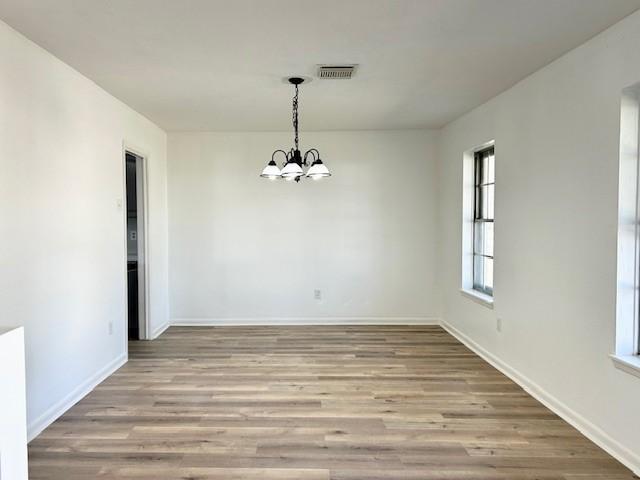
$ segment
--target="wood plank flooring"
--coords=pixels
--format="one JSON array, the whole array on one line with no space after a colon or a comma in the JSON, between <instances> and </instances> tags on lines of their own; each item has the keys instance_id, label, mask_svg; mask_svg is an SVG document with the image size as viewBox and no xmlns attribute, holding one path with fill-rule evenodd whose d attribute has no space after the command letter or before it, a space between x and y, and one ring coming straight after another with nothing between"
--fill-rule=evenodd
<instances>
[{"instance_id":1,"label":"wood plank flooring","mask_svg":"<svg viewBox=\"0 0 640 480\"><path fill-rule=\"evenodd\" d=\"M31 480L127 479L148 480L172 479L281 480L526 480L624 480L638 478L440 328L427 326L306 326L302 327L173 327L154 342L130 342L130 361L41 434L29 447Z\"/></svg>"}]
</instances>

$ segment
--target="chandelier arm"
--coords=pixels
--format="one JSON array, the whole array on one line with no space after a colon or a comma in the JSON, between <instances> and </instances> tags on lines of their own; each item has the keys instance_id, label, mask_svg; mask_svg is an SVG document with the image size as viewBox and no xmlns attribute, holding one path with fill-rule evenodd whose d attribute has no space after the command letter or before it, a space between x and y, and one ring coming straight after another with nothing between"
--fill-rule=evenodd
<instances>
[{"instance_id":1,"label":"chandelier arm","mask_svg":"<svg viewBox=\"0 0 640 480\"><path fill-rule=\"evenodd\" d=\"M308 150L307 150L304 155L304 161L303 163L306 167L307 163L307 156L311 154L312 158L313 156L313 161L317 160L318 157L319 159L319 155L320 154L316 155L317 150L313 148Z\"/></svg>"},{"instance_id":2,"label":"chandelier arm","mask_svg":"<svg viewBox=\"0 0 640 480\"><path fill-rule=\"evenodd\" d=\"M287 160L288 162L288 154L284 150L278 149L272 153L272 161L275 161L275 155L279 152L280 152L285 155L285 164Z\"/></svg>"},{"instance_id":3,"label":"chandelier arm","mask_svg":"<svg viewBox=\"0 0 640 480\"><path fill-rule=\"evenodd\" d=\"M316 148L312 148L307 151L309 152L314 152L315 156L314 159L320 159L320 153Z\"/></svg>"}]
</instances>

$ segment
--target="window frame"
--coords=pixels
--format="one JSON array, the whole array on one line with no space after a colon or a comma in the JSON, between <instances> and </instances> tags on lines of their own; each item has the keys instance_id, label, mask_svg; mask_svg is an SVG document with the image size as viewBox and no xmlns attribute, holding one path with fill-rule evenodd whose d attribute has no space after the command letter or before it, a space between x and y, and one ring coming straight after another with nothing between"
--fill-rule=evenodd
<instances>
[{"instance_id":1,"label":"window frame","mask_svg":"<svg viewBox=\"0 0 640 480\"><path fill-rule=\"evenodd\" d=\"M617 368L640 378L640 82L622 90L620 127L618 223L616 310L615 349L611 357Z\"/></svg>"},{"instance_id":2,"label":"window frame","mask_svg":"<svg viewBox=\"0 0 640 480\"><path fill-rule=\"evenodd\" d=\"M494 212L489 215L488 208L485 208L485 203L492 202L494 211L495 204L495 150L493 145L474 151L474 190L473 223L473 244L472 257L473 255L472 267L473 289L489 297L493 297L493 279L492 277L491 287L487 287L486 282L484 282L485 264L487 258L494 262L494 255L478 252L476 248L478 243L479 229L485 223L495 224ZM487 178L489 181L483 183L485 164L484 159L493 157L493 179ZM477 282L479 275L477 271L478 265L477 258L483 259L481 261L483 281L482 283ZM491 243L493 244L494 232L492 228L492 234ZM483 237L483 246L486 241ZM493 198L489 200L490 194Z\"/></svg>"},{"instance_id":3,"label":"window frame","mask_svg":"<svg viewBox=\"0 0 640 480\"><path fill-rule=\"evenodd\" d=\"M461 265L461 282L460 293L467 298L489 309L494 309L495 281L492 295L488 295L482 291L474 289L474 246L475 194L475 163L476 153L490 148L494 148L494 158L496 151L496 147L494 139L463 152L462 173L462 238ZM494 201L495 199L495 186L494 188Z\"/></svg>"}]
</instances>

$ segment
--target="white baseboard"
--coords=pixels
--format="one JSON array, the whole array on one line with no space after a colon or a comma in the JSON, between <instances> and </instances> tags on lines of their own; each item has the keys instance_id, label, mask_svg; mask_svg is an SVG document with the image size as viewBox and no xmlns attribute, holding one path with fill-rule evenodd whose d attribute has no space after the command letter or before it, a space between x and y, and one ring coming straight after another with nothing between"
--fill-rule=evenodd
<instances>
[{"instance_id":1,"label":"white baseboard","mask_svg":"<svg viewBox=\"0 0 640 480\"><path fill-rule=\"evenodd\" d=\"M564 420L605 451L632 471L635 475L640 476L640 457L611 437L604 431L576 412L524 375L488 351L444 320L440 323L443 328L482 358L519 385L528 393Z\"/></svg>"},{"instance_id":2,"label":"white baseboard","mask_svg":"<svg viewBox=\"0 0 640 480\"><path fill-rule=\"evenodd\" d=\"M166 323L158 327L152 331L150 338L150 340L153 340L159 337L165 331L171 326L171 322L167 321Z\"/></svg>"},{"instance_id":3,"label":"white baseboard","mask_svg":"<svg viewBox=\"0 0 640 480\"><path fill-rule=\"evenodd\" d=\"M282 317L275 317L271 318L267 317L261 318L176 318L171 320L171 325L176 326L284 326L307 325L440 325L442 321L438 318L432 317L294 317L290 318Z\"/></svg>"},{"instance_id":4,"label":"white baseboard","mask_svg":"<svg viewBox=\"0 0 640 480\"><path fill-rule=\"evenodd\" d=\"M78 386L65 397L61 400L53 405L37 418L28 424L27 429L27 437L29 442L39 435L41 432L94 389L94 388L128 361L126 352L121 355L110 362L97 372Z\"/></svg>"}]
</instances>

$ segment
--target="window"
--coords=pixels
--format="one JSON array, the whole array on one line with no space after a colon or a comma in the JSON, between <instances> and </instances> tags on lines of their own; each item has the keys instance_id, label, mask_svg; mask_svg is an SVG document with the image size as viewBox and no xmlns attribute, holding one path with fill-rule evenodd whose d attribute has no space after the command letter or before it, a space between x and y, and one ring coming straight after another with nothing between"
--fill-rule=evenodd
<instances>
[{"instance_id":1,"label":"window","mask_svg":"<svg viewBox=\"0 0 640 480\"><path fill-rule=\"evenodd\" d=\"M617 367L636 376L640 376L640 221L640 83L623 90L622 95L621 107L618 209L618 253L617 276L616 317L616 336L615 351L612 357Z\"/></svg>"},{"instance_id":2,"label":"window","mask_svg":"<svg viewBox=\"0 0 640 480\"><path fill-rule=\"evenodd\" d=\"M463 152L462 243L462 253L461 262L462 272L461 293L476 302L489 308L493 308L494 280L494 202L495 180L495 144L493 140L484 144Z\"/></svg>"},{"instance_id":3,"label":"window","mask_svg":"<svg viewBox=\"0 0 640 480\"><path fill-rule=\"evenodd\" d=\"M493 297L493 266L494 211L495 165L494 146L481 150L474 153L474 182L473 247L473 289Z\"/></svg>"}]
</instances>

